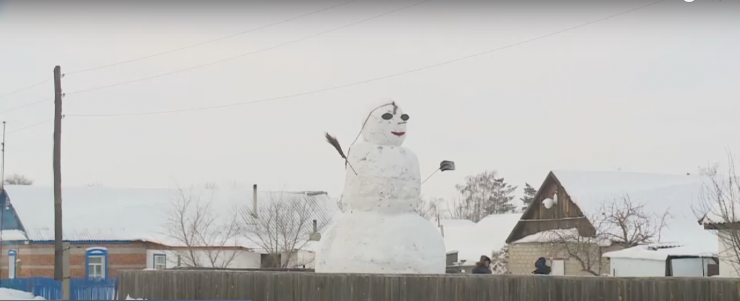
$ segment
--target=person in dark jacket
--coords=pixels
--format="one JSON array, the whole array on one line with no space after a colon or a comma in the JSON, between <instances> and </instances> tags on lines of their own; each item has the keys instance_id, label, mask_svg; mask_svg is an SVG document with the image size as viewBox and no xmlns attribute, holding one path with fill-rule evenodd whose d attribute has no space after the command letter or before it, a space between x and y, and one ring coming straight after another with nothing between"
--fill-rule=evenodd
<instances>
[{"instance_id":1,"label":"person in dark jacket","mask_svg":"<svg viewBox=\"0 0 740 301\"><path fill-rule=\"evenodd\" d=\"M547 261L544 257L540 257L535 263L535 265L536 269L531 273L535 274L548 275L551 273L551 268L547 265Z\"/></svg>"},{"instance_id":2,"label":"person in dark jacket","mask_svg":"<svg viewBox=\"0 0 740 301\"><path fill-rule=\"evenodd\" d=\"M476 263L476 266L472 271L473 274L492 274L492 272L490 269L491 259L488 257L484 255L485 256L481 256L480 261Z\"/></svg>"}]
</instances>

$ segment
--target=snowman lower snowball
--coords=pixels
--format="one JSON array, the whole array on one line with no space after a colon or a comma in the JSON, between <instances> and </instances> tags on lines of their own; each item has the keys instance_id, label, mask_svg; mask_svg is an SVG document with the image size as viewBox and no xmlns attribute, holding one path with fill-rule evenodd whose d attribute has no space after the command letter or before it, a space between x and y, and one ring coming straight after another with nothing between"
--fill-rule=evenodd
<instances>
[{"instance_id":1,"label":"snowman lower snowball","mask_svg":"<svg viewBox=\"0 0 740 301\"><path fill-rule=\"evenodd\" d=\"M351 146L348 152L345 184L342 199L344 207L332 226L321 238L321 247L317 255L316 273L370 273L393 274L444 274L446 262L445 244L442 237L431 222L423 218L413 211L420 200L420 174L418 160L414 153L401 146L406 136L406 125L409 118L393 100L387 100L375 107L363 118L362 141Z\"/></svg>"}]
</instances>

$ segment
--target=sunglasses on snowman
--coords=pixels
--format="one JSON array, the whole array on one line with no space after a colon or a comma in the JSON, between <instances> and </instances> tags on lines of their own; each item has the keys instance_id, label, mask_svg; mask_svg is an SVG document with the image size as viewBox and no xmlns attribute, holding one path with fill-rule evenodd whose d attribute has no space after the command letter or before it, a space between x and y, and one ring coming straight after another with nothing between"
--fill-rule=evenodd
<instances>
[{"instance_id":1,"label":"sunglasses on snowman","mask_svg":"<svg viewBox=\"0 0 740 301\"><path fill-rule=\"evenodd\" d=\"M385 120L389 120L393 118L394 116L394 115L390 113L386 113L382 115L382 118ZM402 114L400 118L404 121L407 121L409 118L410 117L406 114Z\"/></svg>"}]
</instances>

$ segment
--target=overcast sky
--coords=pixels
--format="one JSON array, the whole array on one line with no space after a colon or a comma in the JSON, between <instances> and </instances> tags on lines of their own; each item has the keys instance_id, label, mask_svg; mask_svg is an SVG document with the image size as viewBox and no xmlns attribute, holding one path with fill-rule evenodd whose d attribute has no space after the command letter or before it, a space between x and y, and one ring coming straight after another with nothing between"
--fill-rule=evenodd
<instances>
[{"instance_id":1,"label":"overcast sky","mask_svg":"<svg viewBox=\"0 0 740 301\"><path fill-rule=\"evenodd\" d=\"M432 172L442 159L456 161L457 171L437 174L421 188L424 195L450 197L466 175L495 169L511 183L522 187L526 181L538 187L550 169L613 170L684 174L709 163L724 161L727 148L740 152L740 1L668 0L599 22L587 23L649 4L648 0L610 1L499 1L458 3L436 0L421 3L360 0L338 6L343 0L288 2L166 2L0 1L0 96L52 77L53 66L62 66L65 97L63 131L63 185L99 183L106 186L156 187L213 182L259 183L264 189L323 190L338 197L344 184L344 163L322 137L325 130L337 136L346 149L358 132L367 107L385 96L396 99L410 117L405 145L418 155L423 177ZM0 99L0 119L8 122L6 174L20 173L35 179L38 185L52 184L53 85L51 81ZM97 117L73 116L136 113L190 109L266 99L345 85L430 66L509 45L514 46L436 67L361 84L294 97L239 106L170 114ZM222 40L129 63L74 74L70 72L117 63L220 38L332 7L328 10ZM125 83L263 50L257 53L173 74ZM120 83L112 87L74 93Z\"/></svg>"}]
</instances>

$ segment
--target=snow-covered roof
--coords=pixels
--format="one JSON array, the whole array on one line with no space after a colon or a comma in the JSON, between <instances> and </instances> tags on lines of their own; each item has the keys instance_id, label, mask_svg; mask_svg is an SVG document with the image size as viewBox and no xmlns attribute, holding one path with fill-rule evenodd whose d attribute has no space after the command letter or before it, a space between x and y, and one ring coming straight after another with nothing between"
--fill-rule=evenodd
<instances>
[{"instance_id":1,"label":"snow-covered roof","mask_svg":"<svg viewBox=\"0 0 740 301\"><path fill-rule=\"evenodd\" d=\"M704 225L714 225L732 223L740 223L740 206L733 211L737 212L733 214L732 211L728 211L724 214L720 213L721 211L717 210L714 212L708 212L704 217L699 220Z\"/></svg>"},{"instance_id":2,"label":"snow-covered roof","mask_svg":"<svg viewBox=\"0 0 740 301\"><path fill-rule=\"evenodd\" d=\"M439 219L441 220L432 219L431 222L436 226L442 225L444 228L453 227L466 226L470 226L475 225L475 223L469 220L461 219Z\"/></svg>"},{"instance_id":3,"label":"snow-covered roof","mask_svg":"<svg viewBox=\"0 0 740 301\"><path fill-rule=\"evenodd\" d=\"M23 231L19 230L2 230L1 232L0 239L1 237L3 241L12 241L27 240L26 235Z\"/></svg>"},{"instance_id":4,"label":"snow-covered roof","mask_svg":"<svg viewBox=\"0 0 740 301\"><path fill-rule=\"evenodd\" d=\"M508 235L513 229L521 217L520 213L512 214L496 214L490 215L481 220L477 223L467 222L453 222L444 227L444 239L447 252L458 251L458 261L466 260L465 265L472 265L480 260L480 256L484 255L490 257L493 251L498 251L506 244L505 241Z\"/></svg>"},{"instance_id":5,"label":"snow-covered roof","mask_svg":"<svg viewBox=\"0 0 740 301\"><path fill-rule=\"evenodd\" d=\"M516 241L512 242L512 244L530 243L545 243L561 241L566 241L573 238L573 241L583 242L588 241L588 238L579 239L580 234L576 228L571 228L569 229L558 229L539 232L529 235L520 239ZM596 242L601 246L607 246L611 245L611 242L605 240Z\"/></svg>"},{"instance_id":6,"label":"snow-covered roof","mask_svg":"<svg viewBox=\"0 0 740 301\"><path fill-rule=\"evenodd\" d=\"M649 245L643 245L621 250L608 252L601 256L614 259L618 258L623 259L644 259L665 261L670 256L685 256L708 257L712 257L716 256L716 253L707 252L691 246L685 246L666 244L653 244Z\"/></svg>"},{"instance_id":7,"label":"snow-covered roof","mask_svg":"<svg viewBox=\"0 0 740 301\"><path fill-rule=\"evenodd\" d=\"M628 195L633 203L644 204L644 210L659 215L668 210L671 217L666 220L666 228L661 232L660 243L674 243L683 245L694 253L706 252L716 254L718 246L717 239L710 231L706 231L697 221L698 219L694 212L701 204L701 197L707 178L699 176L679 175L668 175L613 171L552 171L555 176L576 205L586 214L598 212L604 202L620 198Z\"/></svg>"},{"instance_id":8,"label":"snow-covered roof","mask_svg":"<svg viewBox=\"0 0 740 301\"><path fill-rule=\"evenodd\" d=\"M123 188L101 187L62 187L64 239L74 241L126 241L139 240L159 243L171 246L185 246L167 234L166 227L174 207L173 203L180 195L180 190L165 188ZM29 240L42 241L54 239L54 224L53 187L45 186L19 186L7 185L5 188L9 197L11 206L15 209L26 231L26 235ZM252 206L252 189L222 189L201 189L185 190L192 197L200 196L203 203L211 199L213 214L219 217L232 216L236 207ZM325 193L311 193L306 197L306 193L259 191L257 203L261 206L276 200L299 197L316 202L316 219L321 220L331 219L337 210L336 202ZM228 243L233 246L255 247L253 242L239 236Z\"/></svg>"}]
</instances>

